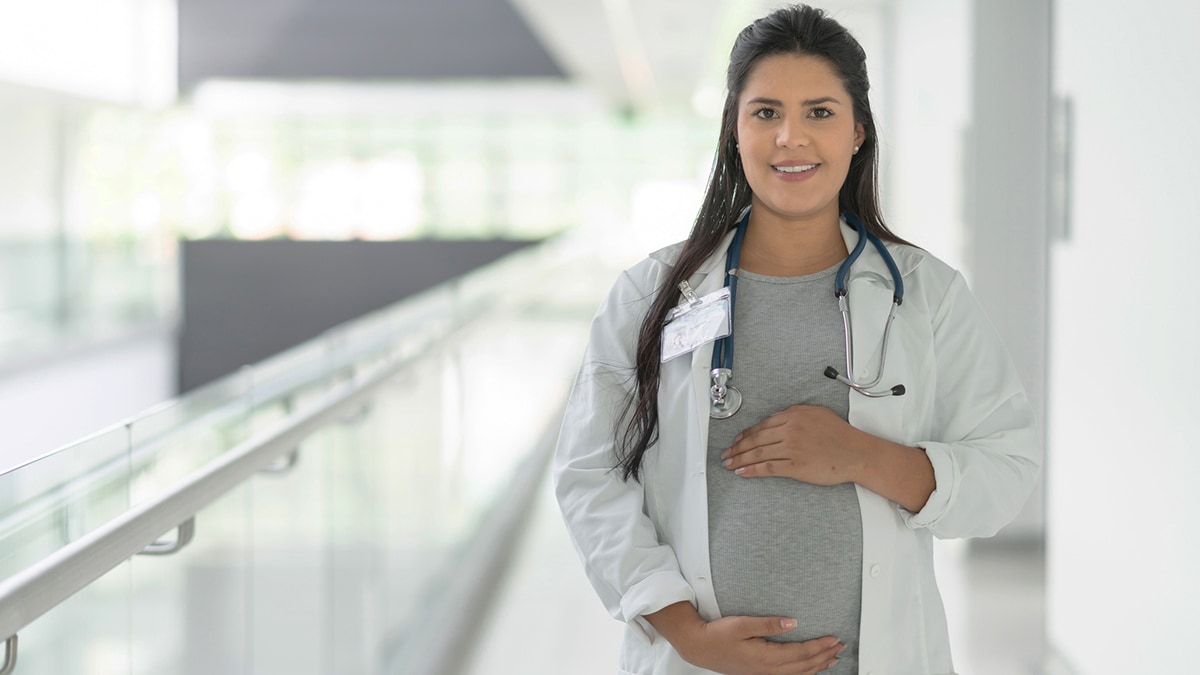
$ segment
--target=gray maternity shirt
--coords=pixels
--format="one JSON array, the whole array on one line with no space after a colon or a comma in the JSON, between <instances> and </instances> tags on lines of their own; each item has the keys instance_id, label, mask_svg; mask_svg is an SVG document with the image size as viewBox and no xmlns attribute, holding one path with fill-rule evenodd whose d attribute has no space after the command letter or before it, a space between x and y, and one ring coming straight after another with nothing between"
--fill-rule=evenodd
<instances>
[{"instance_id":1,"label":"gray maternity shirt","mask_svg":"<svg viewBox=\"0 0 1200 675\"><path fill-rule=\"evenodd\" d=\"M836 267L806 277L768 277L746 272L740 273L734 315L736 350L732 382L745 396L741 410L728 420L710 420L707 479L712 580L721 615L784 616L797 618L799 627L776 640L802 641L833 634L847 645L833 674L856 674L861 597L862 527L855 485L817 486L781 477L742 478L724 467L720 456L739 432L795 404L825 406L846 419L849 405L849 388L822 375L827 365L844 370L845 354L843 326L833 289Z\"/></svg>"}]
</instances>

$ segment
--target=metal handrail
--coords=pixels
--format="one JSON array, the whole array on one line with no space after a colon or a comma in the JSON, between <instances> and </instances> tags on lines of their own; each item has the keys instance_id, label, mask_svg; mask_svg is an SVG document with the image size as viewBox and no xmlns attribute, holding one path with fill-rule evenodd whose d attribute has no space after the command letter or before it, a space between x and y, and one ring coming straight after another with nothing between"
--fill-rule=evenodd
<instances>
[{"instance_id":1,"label":"metal handrail","mask_svg":"<svg viewBox=\"0 0 1200 675\"><path fill-rule=\"evenodd\" d=\"M322 404L232 448L203 467L170 491L129 510L0 583L0 636L14 636L22 629L158 539L165 532L178 527L198 512L297 447L306 438L327 426L339 422L346 414L359 409L387 382L415 363L437 345L429 344L421 351L380 371L366 381L334 395Z\"/></svg>"},{"instance_id":2,"label":"metal handrail","mask_svg":"<svg viewBox=\"0 0 1200 675\"><path fill-rule=\"evenodd\" d=\"M5 516L5 522L10 523L21 518L36 519L71 495L114 480L123 480L128 474L130 460L135 464L142 458L154 456L162 442L160 438L131 449L132 455L116 457L93 467L83 477L72 477L70 481L49 489ZM262 384L251 381L256 402L260 403L289 393L319 381L327 372L308 363L305 368ZM218 426L235 416L245 413L245 402L233 401L233 405L224 404L188 421L174 432L202 426ZM376 333L368 341L343 357L344 361L334 365L349 366L355 357L373 356L385 352L390 346ZM98 437L123 427L128 431L137 422L179 403L178 399L154 406L134 417L110 426L83 439ZM329 329L317 340L329 340L348 326L378 320L378 315L393 312L391 307L361 317L347 324ZM437 293L445 293L447 288L454 289L457 279L414 296L428 298ZM448 334L462 327L465 321L449 322L444 330ZM0 474L16 472L40 460L33 460ZM247 370L253 371L254 365L248 365L232 377L243 377ZM273 463L264 468L267 473L276 472L280 465ZM295 464L296 457L285 458L285 469ZM427 339L419 344L423 350L432 340ZM412 297L402 302L412 302ZM453 304L461 302L459 297Z\"/></svg>"}]
</instances>

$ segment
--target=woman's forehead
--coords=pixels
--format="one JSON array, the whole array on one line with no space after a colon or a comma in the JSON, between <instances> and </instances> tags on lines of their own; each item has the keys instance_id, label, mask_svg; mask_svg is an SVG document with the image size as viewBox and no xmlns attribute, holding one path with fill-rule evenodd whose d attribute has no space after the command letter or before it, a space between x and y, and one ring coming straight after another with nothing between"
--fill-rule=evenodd
<instances>
[{"instance_id":1,"label":"woman's forehead","mask_svg":"<svg viewBox=\"0 0 1200 675\"><path fill-rule=\"evenodd\" d=\"M764 56L757 60L748 73L740 97L743 102L758 97L766 97L786 102L831 97L838 98L840 102L848 103L848 95L837 72L827 59L817 56L786 53Z\"/></svg>"}]
</instances>

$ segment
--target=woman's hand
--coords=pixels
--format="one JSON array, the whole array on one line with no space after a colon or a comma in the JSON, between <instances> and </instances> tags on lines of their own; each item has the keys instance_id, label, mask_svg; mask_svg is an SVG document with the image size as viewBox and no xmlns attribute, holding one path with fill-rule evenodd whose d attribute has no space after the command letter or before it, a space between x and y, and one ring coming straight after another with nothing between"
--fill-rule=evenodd
<instances>
[{"instance_id":1,"label":"woman's hand","mask_svg":"<svg viewBox=\"0 0 1200 675\"><path fill-rule=\"evenodd\" d=\"M795 405L771 416L744 431L734 439L734 444L722 455L726 467L744 477L781 476L816 485L835 485L854 481L860 469L860 456L851 450L851 435L860 433L829 408L817 406Z\"/></svg>"},{"instance_id":2,"label":"woman's hand","mask_svg":"<svg viewBox=\"0 0 1200 675\"><path fill-rule=\"evenodd\" d=\"M781 643L769 641L764 637L785 633L795 628L795 623L786 624L779 618L734 616L721 618L701 625L692 642L676 647L682 658L692 664L725 675L809 675L821 672L836 664L836 657L846 648L835 637L825 637L797 643Z\"/></svg>"},{"instance_id":3,"label":"woman's hand","mask_svg":"<svg viewBox=\"0 0 1200 675\"><path fill-rule=\"evenodd\" d=\"M690 664L725 675L810 675L821 672L834 665L837 657L845 648L835 637L829 636L798 643L780 643L768 641L763 638L789 632L795 628L795 620L782 617L725 617L706 623L690 603L681 601L645 617L671 644L682 658Z\"/></svg>"},{"instance_id":4,"label":"woman's hand","mask_svg":"<svg viewBox=\"0 0 1200 675\"><path fill-rule=\"evenodd\" d=\"M817 406L795 405L771 416L735 437L733 446L723 453L726 467L743 477L782 476L817 485L835 485L850 482L859 484L915 513L920 511L937 486L931 461L922 449L892 442L853 427L830 409Z\"/></svg>"}]
</instances>

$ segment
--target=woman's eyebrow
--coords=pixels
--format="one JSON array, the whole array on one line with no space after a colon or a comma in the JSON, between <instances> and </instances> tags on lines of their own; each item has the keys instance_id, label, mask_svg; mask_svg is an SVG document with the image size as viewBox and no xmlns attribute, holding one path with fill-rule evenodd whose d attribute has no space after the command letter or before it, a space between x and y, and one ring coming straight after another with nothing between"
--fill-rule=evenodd
<instances>
[{"instance_id":1,"label":"woman's eyebrow","mask_svg":"<svg viewBox=\"0 0 1200 675\"><path fill-rule=\"evenodd\" d=\"M805 100L801 104L802 107L806 107L828 103L842 104L839 100L830 96L825 96L818 98ZM784 104L780 100L763 97L757 97L747 101L746 105L759 104L781 107Z\"/></svg>"}]
</instances>

